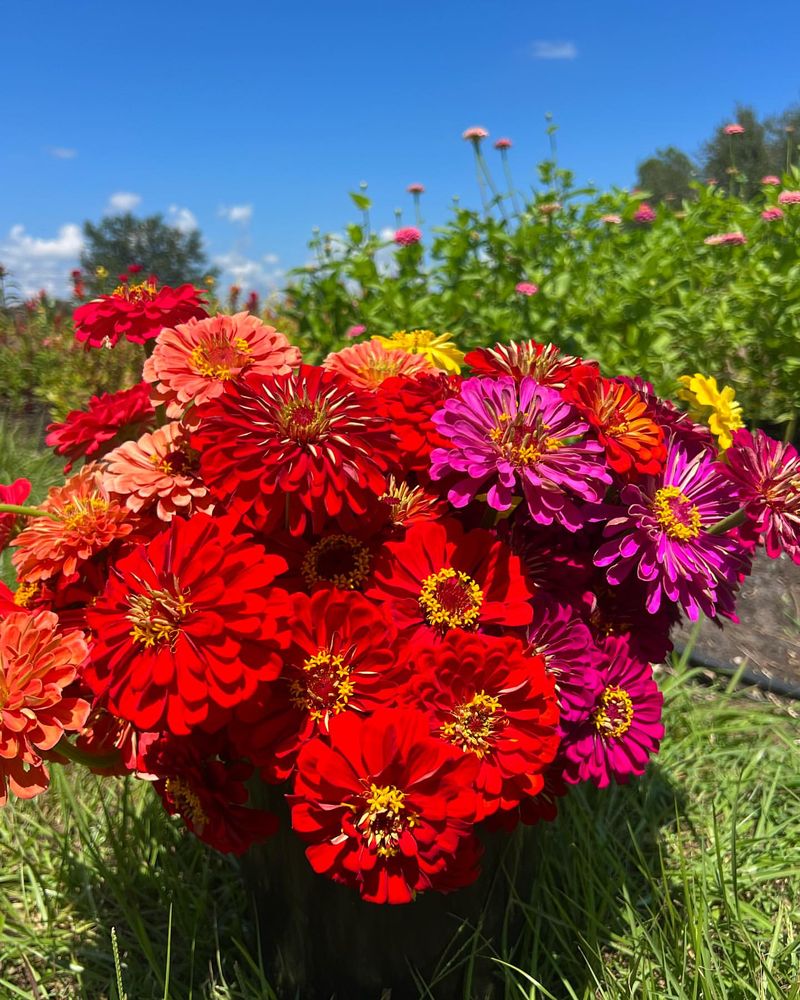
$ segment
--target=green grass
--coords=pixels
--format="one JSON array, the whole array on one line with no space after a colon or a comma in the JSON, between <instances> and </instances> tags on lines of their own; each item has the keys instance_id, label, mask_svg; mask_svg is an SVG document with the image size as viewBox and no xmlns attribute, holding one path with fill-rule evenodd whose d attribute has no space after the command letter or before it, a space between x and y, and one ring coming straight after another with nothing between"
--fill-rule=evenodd
<instances>
[{"instance_id":1,"label":"green grass","mask_svg":"<svg viewBox=\"0 0 800 1000\"><path fill-rule=\"evenodd\" d=\"M684 663L661 672L667 734L662 751L642 780L604 792L580 787L568 796L555 823L518 834L514 847L533 864L531 875L514 874L511 861L503 874L509 891L508 934L487 943L477 932L458 942L458 962L478 973L494 972L505 996L564 1000L751 1000L800 1000L800 727L795 706L720 687L703 687ZM273 997L259 954L253 903L235 861L208 851L170 819L145 783L127 779L103 779L73 767L54 771L50 792L31 802L14 801L0 815L0 998L121 1000L118 983L129 1000L256 1000ZM11 471L36 478L35 500L49 481L58 481L58 468L16 434L0 436L0 482Z\"/></svg>"}]
</instances>

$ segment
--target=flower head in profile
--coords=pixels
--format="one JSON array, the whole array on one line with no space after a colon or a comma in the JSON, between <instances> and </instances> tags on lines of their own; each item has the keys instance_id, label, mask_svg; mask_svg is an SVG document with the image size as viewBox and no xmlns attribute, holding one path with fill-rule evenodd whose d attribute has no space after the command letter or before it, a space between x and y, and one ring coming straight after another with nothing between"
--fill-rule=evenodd
<instances>
[{"instance_id":1,"label":"flower head in profile","mask_svg":"<svg viewBox=\"0 0 800 1000\"><path fill-rule=\"evenodd\" d=\"M720 245L743 245L747 243L747 238L741 231L734 231L726 233L716 234L709 236L704 239L704 244L713 246Z\"/></svg>"},{"instance_id":2,"label":"flower head in profile","mask_svg":"<svg viewBox=\"0 0 800 1000\"><path fill-rule=\"evenodd\" d=\"M515 291L519 294L528 297L535 295L539 290L538 286L529 282L519 282L515 287Z\"/></svg>"},{"instance_id":3,"label":"flower head in profile","mask_svg":"<svg viewBox=\"0 0 800 1000\"><path fill-rule=\"evenodd\" d=\"M80 730L88 717L90 706L85 699L65 695L65 691L77 677L87 655L87 645L80 631L60 631L57 615L44 610L33 613L17 610L0 619L0 806L5 805L10 792L19 798L31 798L43 792L49 784L49 775L41 754L54 748L64 734Z\"/></svg>"},{"instance_id":4,"label":"flower head in profile","mask_svg":"<svg viewBox=\"0 0 800 1000\"><path fill-rule=\"evenodd\" d=\"M473 126L466 129L462 134L462 139L479 144L483 139L488 138L489 133L485 128L478 126Z\"/></svg>"},{"instance_id":5,"label":"flower head in profile","mask_svg":"<svg viewBox=\"0 0 800 1000\"><path fill-rule=\"evenodd\" d=\"M79 306L74 312L75 335L77 340L86 343L91 347L112 346L122 337L134 343L143 343L158 336L162 329L184 323L193 318L205 317L207 313L203 293L188 283L175 288L164 286L159 289L154 277L138 284L122 283L109 295L104 295Z\"/></svg>"},{"instance_id":6,"label":"flower head in profile","mask_svg":"<svg viewBox=\"0 0 800 1000\"><path fill-rule=\"evenodd\" d=\"M494 148L498 150L506 150L512 147L512 142L509 138L505 137L501 137L496 140L494 144Z\"/></svg>"},{"instance_id":7,"label":"flower head in profile","mask_svg":"<svg viewBox=\"0 0 800 1000\"><path fill-rule=\"evenodd\" d=\"M479 762L431 735L427 714L414 709L384 708L365 718L349 712L332 718L328 738L315 738L304 746L298 758L292 805L292 827L307 844L306 855L314 871L335 881L355 887L367 902L400 904L409 902L426 890L450 891L475 881L480 848L472 832L478 806L473 786Z\"/></svg>"},{"instance_id":8,"label":"flower head in profile","mask_svg":"<svg viewBox=\"0 0 800 1000\"><path fill-rule=\"evenodd\" d=\"M140 433L154 424L155 415L147 384L142 382L132 388L91 397L85 409L70 411L63 422L49 423L45 443L54 449L55 453L69 458L64 470L68 474L77 458L100 458L108 451L125 435Z\"/></svg>"},{"instance_id":9,"label":"flower head in profile","mask_svg":"<svg viewBox=\"0 0 800 1000\"><path fill-rule=\"evenodd\" d=\"M621 215L614 213L608 213L600 216L600 221L607 225L621 225L623 220Z\"/></svg>"},{"instance_id":10,"label":"flower head in profile","mask_svg":"<svg viewBox=\"0 0 800 1000\"><path fill-rule=\"evenodd\" d=\"M358 324L349 327L345 332L345 339L352 340L356 339L367 331L367 327L362 324Z\"/></svg>"},{"instance_id":11,"label":"flower head in profile","mask_svg":"<svg viewBox=\"0 0 800 1000\"><path fill-rule=\"evenodd\" d=\"M422 238L422 233L419 228L412 226L397 228L393 238L395 243L401 246L408 246L419 243Z\"/></svg>"},{"instance_id":12,"label":"flower head in profile","mask_svg":"<svg viewBox=\"0 0 800 1000\"><path fill-rule=\"evenodd\" d=\"M578 357L562 353L554 344L539 343L532 340L497 344L490 348L477 348L466 354L465 361L478 375L509 375L519 380L528 375L541 384L562 390L571 378L597 372L597 363L587 362Z\"/></svg>"},{"instance_id":13,"label":"flower head in profile","mask_svg":"<svg viewBox=\"0 0 800 1000\"><path fill-rule=\"evenodd\" d=\"M761 178L761 184L765 186L778 186L781 184L781 180L778 176L772 175L766 175Z\"/></svg>"},{"instance_id":14,"label":"flower head in profile","mask_svg":"<svg viewBox=\"0 0 800 1000\"><path fill-rule=\"evenodd\" d=\"M562 206L560 202L555 201L551 202L540 203L537 207L539 213L545 216L551 216L556 214L561 210Z\"/></svg>"},{"instance_id":15,"label":"flower head in profile","mask_svg":"<svg viewBox=\"0 0 800 1000\"><path fill-rule=\"evenodd\" d=\"M421 194L425 192L425 188L423 184L419 183L413 183L408 185L407 192L412 194L417 195Z\"/></svg>"},{"instance_id":16,"label":"flower head in profile","mask_svg":"<svg viewBox=\"0 0 800 1000\"><path fill-rule=\"evenodd\" d=\"M740 500L750 521L763 541L767 554L774 559L785 552L795 563L800 564L800 456L792 444L777 442L760 430L754 433L741 429L734 432L732 445L725 453L726 472L737 488Z\"/></svg>"},{"instance_id":17,"label":"flower head in profile","mask_svg":"<svg viewBox=\"0 0 800 1000\"><path fill-rule=\"evenodd\" d=\"M13 483L6 485L0 484L0 503L17 506L24 505L30 493L31 487L30 481L24 478L18 478ZM6 548L17 525L18 515L10 512L0 512L0 553Z\"/></svg>"},{"instance_id":18,"label":"flower head in profile","mask_svg":"<svg viewBox=\"0 0 800 1000\"><path fill-rule=\"evenodd\" d=\"M155 402L166 404L166 414L173 418L180 418L190 402L200 405L222 394L227 384L251 373L261 375L286 374L299 366L301 359L300 351L289 343L284 335L246 311L229 316L220 314L200 320L195 320L161 331L151 357L145 362L143 373L144 380L151 384Z\"/></svg>"},{"instance_id":19,"label":"flower head in profile","mask_svg":"<svg viewBox=\"0 0 800 1000\"><path fill-rule=\"evenodd\" d=\"M781 204L800 204L800 191L794 190L787 190L779 193L778 198L778 202Z\"/></svg>"},{"instance_id":20,"label":"flower head in profile","mask_svg":"<svg viewBox=\"0 0 800 1000\"><path fill-rule=\"evenodd\" d=\"M735 390L729 386L719 389L715 378L696 373L692 376L687 375L681 376L678 380L683 387L677 394L678 398L689 403L689 414L693 419L706 422L717 439L721 450L731 446L733 432L743 427L741 406L735 399Z\"/></svg>"},{"instance_id":21,"label":"flower head in profile","mask_svg":"<svg viewBox=\"0 0 800 1000\"><path fill-rule=\"evenodd\" d=\"M725 134L730 136L744 134L746 129L739 123L731 123L724 126L723 130Z\"/></svg>"},{"instance_id":22,"label":"flower head in profile","mask_svg":"<svg viewBox=\"0 0 800 1000\"><path fill-rule=\"evenodd\" d=\"M784 217L784 212L776 206L772 206L765 209L761 212L761 217L763 220L768 222L777 221Z\"/></svg>"},{"instance_id":23,"label":"flower head in profile","mask_svg":"<svg viewBox=\"0 0 800 1000\"><path fill-rule=\"evenodd\" d=\"M474 500L478 494L486 493L487 504L496 510L510 510L516 498L523 497L533 520L543 524L559 523L575 532L586 522L581 510L581 502L599 503L612 479L603 464L602 445L586 437L589 426L574 407L563 400L559 393L527 376L518 382L508 377L493 379L470 379L463 382L459 396L446 401L432 419L436 428L450 446L432 451L431 477L436 480L454 476L447 495L451 503L459 509Z\"/></svg>"},{"instance_id":24,"label":"flower head in profile","mask_svg":"<svg viewBox=\"0 0 800 1000\"><path fill-rule=\"evenodd\" d=\"M432 365L422 354L412 354L400 348L387 349L378 341L374 339L329 354L324 361L322 367L327 370L335 372L344 377L349 383L362 389L373 391L388 378L395 376L413 378L422 373L435 371Z\"/></svg>"},{"instance_id":25,"label":"flower head in profile","mask_svg":"<svg viewBox=\"0 0 800 1000\"><path fill-rule=\"evenodd\" d=\"M402 330L394 332L390 337L375 336L371 339L378 341L387 349L401 349L413 354L422 355L436 368L451 374L459 374L464 358L464 353L459 350L449 333L435 334L432 330L422 329L408 331Z\"/></svg>"}]
</instances>

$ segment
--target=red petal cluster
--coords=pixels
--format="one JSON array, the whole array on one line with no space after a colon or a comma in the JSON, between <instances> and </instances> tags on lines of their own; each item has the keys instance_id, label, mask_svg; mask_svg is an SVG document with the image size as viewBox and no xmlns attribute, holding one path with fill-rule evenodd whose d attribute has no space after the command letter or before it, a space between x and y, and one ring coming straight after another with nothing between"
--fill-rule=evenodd
<instances>
[{"instance_id":1,"label":"red petal cluster","mask_svg":"<svg viewBox=\"0 0 800 1000\"><path fill-rule=\"evenodd\" d=\"M159 289L153 277L140 284L122 284L112 294L101 296L78 307L73 314L76 339L90 347L113 347L122 336L131 342L141 344L158 336L162 329L175 326L191 319L204 317L208 314L202 291L187 283L176 288L164 286Z\"/></svg>"}]
</instances>

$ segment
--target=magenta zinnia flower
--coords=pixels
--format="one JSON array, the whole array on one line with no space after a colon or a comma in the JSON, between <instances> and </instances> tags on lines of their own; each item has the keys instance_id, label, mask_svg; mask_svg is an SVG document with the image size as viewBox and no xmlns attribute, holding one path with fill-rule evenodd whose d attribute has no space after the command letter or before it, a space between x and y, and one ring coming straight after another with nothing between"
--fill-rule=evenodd
<instances>
[{"instance_id":1,"label":"magenta zinnia flower","mask_svg":"<svg viewBox=\"0 0 800 1000\"><path fill-rule=\"evenodd\" d=\"M479 493L487 492L487 503L496 510L510 510L516 489L522 492L533 520L542 524L561 523L572 532L578 530L585 521L577 501L599 502L611 479L603 464L602 445L584 437L588 428L571 405L564 402L558 392L527 377L518 382L509 377L496 379L470 379L463 382L459 396L447 400L432 418L436 430L451 443L451 447L433 449L431 475L434 480L460 473L447 495L454 507L464 507Z\"/></svg>"},{"instance_id":2,"label":"magenta zinnia flower","mask_svg":"<svg viewBox=\"0 0 800 1000\"><path fill-rule=\"evenodd\" d=\"M800 456L792 444L779 443L759 430L754 435L742 428L733 434L733 444L726 452L727 474L736 485L747 516L763 539L767 554L772 558L776 558L785 551L795 563L800 564Z\"/></svg>"},{"instance_id":3,"label":"magenta zinnia flower","mask_svg":"<svg viewBox=\"0 0 800 1000\"><path fill-rule=\"evenodd\" d=\"M612 778L618 783L627 783L631 776L644 773L649 757L656 753L665 728L660 722L663 698L654 680L650 666L631 657L627 643L624 639L610 639L605 646L609 657L602 675L602 687L590 716L563 748L566 759L565 777L571 784L591 779L600 789L606 787Z\"/></svg>"},{"instance_id":4,"label":"magenta zinnia flower","mask_svg":"<svg viewBox=\"0 0 800 1000\"><path fill-rule=\"evenodd\" d=\"M656 218L656 213L648 203L643 202L634 214L633 217L634 221L641 223L652 223Z\"/></svg>"},{"instance_id":5,"label":"magenta zinnia flower","mask_svg":"<svg viewBox=\"0 0 800 1000\"><path fill-rule=\"evenodd\" d=\"M730 616L733 610L733 591L742 562L742 548L731 537L711 535L709 529L738 510L738 502L721 467L710 452L702 451L691 457L683 444L671 438L665 470L660 476L647 478L642 485L627 485L620 493L621 502L629 508L624 515L610 520L604 530L607 541L596 551L595 564L606 568L610 585L620 585L635 571L647 589L647 611L655 614L665 600L678 603L692 620L697 620L700 611L713 618L719 613Z\"/></svg>"},{"instance_id":6,"label":"magenta zinnia flower","mask_svg":"<svg viewBox=\"0 0 800 1000\"><path fill-rule=\"evenodd\" d=\"M410 226L398 229L394 235L394 242L401 246L409 246L418 243L422 237L422 231L416 227Z\"/></svg>"},{"instance_id":7,"label":"magenta zinnia flower","mask_svg":"<svg viewBox=\"0 0 800 1000\"><path fill-rule=\"evenodd\" d=\"M520 294L528 297L536 294L539 290L537 285L529 282L519 282L515 287L515 291Z\"/></svg>"}]
</instances>

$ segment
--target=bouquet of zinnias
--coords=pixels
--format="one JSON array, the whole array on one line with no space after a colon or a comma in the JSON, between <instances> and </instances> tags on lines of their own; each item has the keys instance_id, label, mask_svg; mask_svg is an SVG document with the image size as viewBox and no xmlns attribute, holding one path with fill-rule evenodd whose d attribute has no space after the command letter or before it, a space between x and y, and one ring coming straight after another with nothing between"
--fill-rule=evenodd
<instances>
[{"instance_id":1,"label":"bouquet of zinnias","mask_svg":"<svg viewBox=\"0 0 800 1000\"><path fill-rule=\"evenodd\" d=\"M405 903L426 890L448 892L473 881L480 870L480 830L554 819L559 799L572 784L622 782L642 773L663 736L661 700L651 665L664 659L678 615L733 618L736 593L759 542L800 562L800 460L792 447L743 430L735 401L704 376L686 377L684 396L711 415L711 431L636 379L601 374L596 364L534 342L500 345L463 356L446 336L418 330L356 344L309 366L282 334L246 313L208 317L192 289L158 291L153 281L80 307L76 335L93 346L128 336L151 347L140 386L98 398L51 429L47 442L79 468L36 508L25 507L26 481L3 487L0 526L13 547L18 589L0 594L0 799L35 796L48 786L48 762L78 761L106 774L130 773L152 782L166 808L213 848L238 853L275 832L277 818L249 803L257 777L287 796L292 825L314 870L379 903Z\"/></svg>"}]
</instances>

